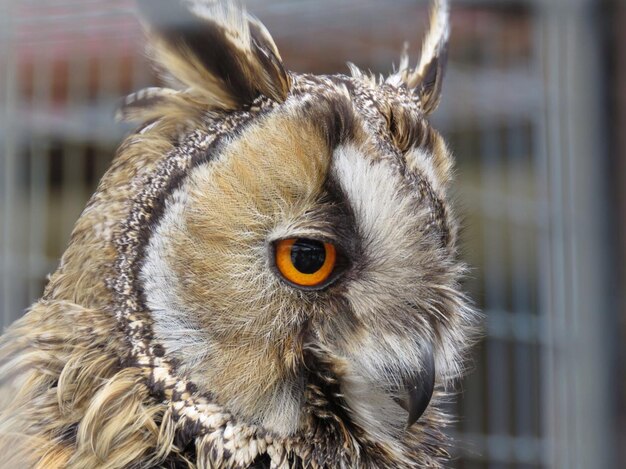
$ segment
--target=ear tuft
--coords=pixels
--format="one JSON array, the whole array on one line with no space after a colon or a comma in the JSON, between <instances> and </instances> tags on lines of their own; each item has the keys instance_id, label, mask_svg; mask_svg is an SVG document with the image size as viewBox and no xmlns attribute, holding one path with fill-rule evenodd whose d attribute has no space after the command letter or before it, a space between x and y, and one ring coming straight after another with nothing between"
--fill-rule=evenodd
<instances>
[{"instance_id":1,"label":"ear tuft","mask_svg":"<svg viewBox=\"0 0 626 469\"><path fill-rule=\"evenodd\" d=\"M279 102L284 101L289 93L290 81L275 44L266 28L257 20L249 15L240 7L227 0L137 0L139 10L152 46L155 61L182 84L207 100L209 105L225 109L235 109L249 104L262 95Z\"/></svg>"},{"instance_id":2,"label":"ear tuft","mask_svg":"<svg viewBox=\"0 0 626 469\"><path fill-rule=\"evenodd\" d=\"M406 44L402 55L399 70L387 78L386 82L396 86L404 84L411 89L415 89L418 98L425 114L429 114L435 110L439 103L441 96L442 84L447 62L447 49L449 37L449 6L447 0L435 0L431 10L429 30L424 41L418 66L410 70Z\"/></svg>"}]
</instances>

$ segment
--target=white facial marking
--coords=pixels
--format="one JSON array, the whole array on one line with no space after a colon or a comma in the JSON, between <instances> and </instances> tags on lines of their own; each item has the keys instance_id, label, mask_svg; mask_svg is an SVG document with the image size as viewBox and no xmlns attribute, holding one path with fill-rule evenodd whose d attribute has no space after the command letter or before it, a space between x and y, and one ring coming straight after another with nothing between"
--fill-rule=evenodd
<instances>
[{"instance_id":1,"label":"white facial marking","mask_svg":"<svg viewBox=\"0 0 626 469\"><path fill-rule=\"evenodd\" d=\"M181 364L181 371L185 373L192 369L208 355L211 345L210 339L197 324L193 323L184 304L180 300L180 285L176 274L170 267L167 260L171 253L171 245L172 233L178 230L184 230L184 213L188 200L187 193L182 187L173 192L158 226L152 236L146 250L146 256L140 273L140 277L146 293L146 301L154 320L153 328L156 338L170 352L175 356L182 356L186 358Z\"/></svg>"}]
</instances>

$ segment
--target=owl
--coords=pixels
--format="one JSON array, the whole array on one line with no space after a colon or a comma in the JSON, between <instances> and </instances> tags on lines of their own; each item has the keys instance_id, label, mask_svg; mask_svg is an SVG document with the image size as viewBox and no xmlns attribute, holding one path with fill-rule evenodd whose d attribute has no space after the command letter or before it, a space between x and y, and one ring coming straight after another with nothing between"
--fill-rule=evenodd
<instances>
[{"instance_id":1,"label":"owl","mask_svg":"<svg viewBox=\"0 0 626 469\"><path fill-rule=\"evenodd\" d=\"M351 65L351 74L319 76L288 72L266 27L239 6L224 0L138 0L138 9L149 40L151 57L161 70L168 87L147 89L125 98L120 117L138 122L137 130L127 137L76 224L69 245L42 296L0 339L0 445L4 467L71 468L439 468L446 460L450 444L444 433L447 418L442 408L464 368L464 358L473 339L477 316L459 285L465 268L456 256L456 224L447 195L454 162L443 138L427 121L440 99L449 31L447 2L435 0L419 63L413 68L405 52L396 71L387 77L374 77Z\"/></svg>"}]
</instances>

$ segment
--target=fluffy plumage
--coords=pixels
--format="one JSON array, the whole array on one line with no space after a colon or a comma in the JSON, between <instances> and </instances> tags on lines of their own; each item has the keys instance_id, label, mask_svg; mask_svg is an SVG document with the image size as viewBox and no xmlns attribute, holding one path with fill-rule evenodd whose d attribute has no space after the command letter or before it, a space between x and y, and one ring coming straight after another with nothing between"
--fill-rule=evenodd
<instances>
[{"instance_id":1,"label":"fluffy plumage","mask_svg":"<svg viewBox=\"0 0 626 469\"><path fill-rule=\"evenodd\" d=\"M448 32L446 3L436 2L419 66L410 71L406 59L397 73L382 83L371 80L353 67L353 76L312 76L287 73L268 31L242 10L225 1L141 0L139 4L157 63L174 78L171 88L145 90L127 98L120 116L145 121L136 133L128 137L77 223L69 245L42 298L0 340L0 448L12 467L371 468L440 467L448 454L442 430L447 421L439 406L462 371L463 357L471 341L475 316L458 285L464 268L455 257L456 225L446 195L453 160L443 140L425 119L439 101ZM332 282L323 288L301 289L283 280L273 261L275 241L293 237L320 240L337 246L343 260Z\"/></svg>"},{"instance_id":2,"label":"fluffy plumage","mask_svg":"<svg viewBox=\"0 0 626 469\"><path fill-rule=\"evenodd\" d=\"M165 0L138 0L141 15L145 22L155 60L181 83L200 95L205 104L218 108L232 109L251 102L260 95L283 102L289 90L289 77L284 68L278 51L269 33L261 23L231 2L198 0L177 1Z\"/></svg>"}]
</instances>

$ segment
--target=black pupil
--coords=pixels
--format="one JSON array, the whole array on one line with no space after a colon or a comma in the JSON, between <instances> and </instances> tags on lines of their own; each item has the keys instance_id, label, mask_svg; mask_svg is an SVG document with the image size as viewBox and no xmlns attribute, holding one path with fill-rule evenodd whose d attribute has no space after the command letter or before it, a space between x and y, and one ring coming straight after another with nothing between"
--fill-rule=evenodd
<instances>
[{"instance_id":1,"label":"black pupil","mask_svg":"<svg viewBox=\"0 0 626 469\"><path fill-rule=\"evenodd\" d=\"M294 267L303 274L312 274L318 271L324 265L326 254L324 244L318 241L306 239L299 239L292 245L291 252L291 260Z\"/></svg>"}]
</instances>

